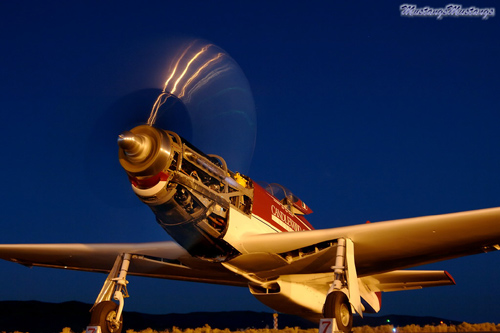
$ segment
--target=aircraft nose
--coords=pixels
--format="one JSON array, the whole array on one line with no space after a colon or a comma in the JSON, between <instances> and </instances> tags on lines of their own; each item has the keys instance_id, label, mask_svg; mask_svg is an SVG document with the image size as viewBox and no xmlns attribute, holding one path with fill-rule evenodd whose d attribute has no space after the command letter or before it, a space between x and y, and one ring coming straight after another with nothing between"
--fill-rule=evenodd
<instances>
[{"instance_id":1,"label":"aircraft nose","mask_svg":"<svg viewBox=\"0 0 500 333\"><path fill-rule=\"evenodd\" d=\"M139 163L147 158L151 149L151 141L149 137L142 135L137 135L129 131L125 131L119 135L117 140L118 146L122 149L126 156L128 161L134 163Z\"/></svg>"},{"instance_id":2,"label":"aircraft nose","mask_svg":"<svg viewBox=\"0 0 500 333\"><path fill-rule=\"evenodd\" d=\"M168 134L160 129L145 125L141 125L134 128L129 131L122 132L118 137L117 141L119 148L119 157L120 163L130 176L151 177L168 168L172 160L172 144Z\"/></svg>"}]
</instances>

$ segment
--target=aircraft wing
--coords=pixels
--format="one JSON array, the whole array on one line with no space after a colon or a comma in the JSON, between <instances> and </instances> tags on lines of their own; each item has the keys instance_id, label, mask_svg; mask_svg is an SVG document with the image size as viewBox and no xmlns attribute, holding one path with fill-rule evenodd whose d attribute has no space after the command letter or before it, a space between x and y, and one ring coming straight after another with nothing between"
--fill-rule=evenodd
<instances>
[{"instance_id":1,"label":"aircraft wing","mask_svg":"<svg viewBox=\"0 0 500 333\"><path fill-rule=\"evenodd\" d=\"M336 250L335 246L323 248L310 254L300 254L293 259L288 256L303 249L309 251L316 245L342 238L350 238L354 244L354 254L358 277L371 277L370 284L384 291L401 289L408 289L413 282L422 283L417 287L428 285L453 284L452 278L443 272L439 277L428 273L423 275L393 272L388 276L387 272L452 258L500 249L500 207L482 210L373 223L312 231L252 235L241 238L241 246L248 252L228 262L238 267L244 272L255 273L262 278L270 278L282 275L301 274L330 273L334 263ZM248 281L243 274L237 274L218 263L208 262L192 257L179 245L173 242L156 242L152 243L96 244L0 244L0 258L28 266L38 266L108 273L111 269L118 254L128 253L133 254L129 274L141 276L240 286L247 286Z\"/></svg>"},{"instance_id":2,"label":"aircraft wing","mask_svg":"<svg viewBox=\"0 0 500 333\"><path fill-rule=\"evenodd\" d=\"M247 280L227 270L219 264L209 263L191 256L181 246L174 242L166 242L101 244L0 244L0 258L27 266L36 266L96 272L108 273L112 268L117 256L123 253L131 253L132 257L128 274L140 276L229 285L242 286L247 286Z\"/></svg>"},{"instance_id":3,"label":"aircraft wing","mask_svg":"<svg viewBox=\"0 0 500 333\"><path fill-rule=\"evenodd\" d=\"M255 267L251 257L267 254L275 254L272 259L267 259L268 265L263 265L269 270L259 275L270 276L276 274L318 273L330 271L335 259L335 248L327 248L309 255L295 255L302 249L309 251L316 245L342 238L350 238L354 244L354 254L357 271L359 277L391 271L463 256L500 249L500 207L473 211L372 223L328 229L285 233L252 235L242 238L241 245L249 254L236 259L251 268Z\"/></svg>"}]
</instances>

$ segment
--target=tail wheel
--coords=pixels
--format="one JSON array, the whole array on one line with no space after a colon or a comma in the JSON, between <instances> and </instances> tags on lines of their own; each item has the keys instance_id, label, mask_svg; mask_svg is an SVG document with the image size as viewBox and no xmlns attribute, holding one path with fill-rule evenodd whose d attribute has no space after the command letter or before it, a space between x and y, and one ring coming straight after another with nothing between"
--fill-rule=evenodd
<instances>
[{"instance_id":1,"label":"tail wheel","mask_svg":"<svg viewBox=\"0 0 500 333\"><path fill-rule=\"evenodd\" d=\"M123 326L123 317L122 315L118 322L116 321L116 317L118 309L118 305L112 301L105 301L98 304L92 311L91 318L89 326L100 326L102 333L121 333Z\"/></svg>"},{"instance_id":2,"label":"tail wheel","mask_svg":"<svg viewBox=\"0 0 500 333\"><path fill-rule=\"evenodd\" d=\"M352 331L353 317L351 306L347 297L343 292L339 291L334 291L328 294L323 308L323 316L326 318L334 318L340 331L347 333Z\"/></svg>"}]
</instances>

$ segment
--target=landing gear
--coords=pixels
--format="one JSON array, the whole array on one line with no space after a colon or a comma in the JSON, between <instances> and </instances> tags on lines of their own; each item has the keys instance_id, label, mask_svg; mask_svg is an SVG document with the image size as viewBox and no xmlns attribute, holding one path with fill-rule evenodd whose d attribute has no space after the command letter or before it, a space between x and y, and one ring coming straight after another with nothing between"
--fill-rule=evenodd
<instances>
[{"instance_id":1,"label":"landing gear","mask_svg":"<svg viewBox=\"0 0 500 333\"><path fill-rule=\"evenodd\" d=\"M341 291L334 291L329 293L326 299L323 310L323 316L326 318L331 318L335 319L338 329L343 332L352 332L353 316L351 306L347 297L346 294Z\"/></svg>"},{"instance_id":2,"label":"landing gear","mask_svg":"<svg viewBox=\"0 0 500 333\"><path fill-rule=\"evenodd\" d=\"M91 318L89 326L87 328L87 333L121 333L123 326L123 318L122 314L124 305L124 298L129 297L126 286L128 282L126 278L131 258L131 254L123 254L118 256L113 267L108 276L101 290L91 311ZM112 296L118 303L118 304L111 300Z\"/></svg>"},{"instance_id":3,"label":"landing gear","mask_svg":"<svg viewBox=\"0 0 500 333\"><path fill-rule=\"evenodd\" d=\"M111 301L105 301L100 303L93 309L89 326L94 327L100 326L102 333L121 333L123 326L123 316L121 315L119 319L117 318L118 306L115 302Z\"/></svg>"},{"instance_id":4,"label":"landing gear","mask_svg":"<svg viewBox=\"0 0 500 333\"><path fill-rule=\"evenodd\" d=\"M338 330L345 333L349 333L352 331L353 317L353 309L362 316L362 308L360 300L359 289L354 260L354 246L352 240L341 238L337 240L337 245L335 265L331 268L334 270L334 279L326 298L323 309L323 314L324 318L333 318Z\"/></svg>"}]
</instances>

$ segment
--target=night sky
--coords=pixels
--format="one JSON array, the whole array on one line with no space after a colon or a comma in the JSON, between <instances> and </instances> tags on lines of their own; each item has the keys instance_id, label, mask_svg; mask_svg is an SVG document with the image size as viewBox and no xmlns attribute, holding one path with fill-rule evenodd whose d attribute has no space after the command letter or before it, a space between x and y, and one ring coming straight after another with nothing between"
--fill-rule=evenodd
<instances>
[{"instance_id":1,"label":"night sky","mask_svg":"<svg viewBox=\"0 0 500 333\"><path fill-rule=\"evenodd\" d=\"M0 6L1 61L0 176L2 180L0 219L0 243L107 242L140 242L169 240L169 236L158 226L151 211L136 198L117 159L116 137L120 132L146 120L152 106L146 97L144 114L118 113L130 96L145 96L162 88L166 76L169 40L194 37L209 40L230 54L245 73L254 96L257 133L254 152L246 171L252 179L283 184L315 210L309 220L317 229L500 206L500 23L498 15L489 19L458 17L401 17L399 8L404 2L386 1L377 4L341 1L135 1L105 2L91 1L1 1ZM456 286L383 294L381 314L429 315L471 322L500 322L499 253L489 253L429 265L421 268L447 270L456 279ZM242 310L272 311L253 298L248 289L131 277L126 310L153 313ZM30 269L8 262L0 262L0 300L81 301L93 303L106 275L39 268ZM459 2L465 7L499 7L497 1ZM418 6L444 7L448 2L414 2Z\"/></svg>"}]
</instances>

